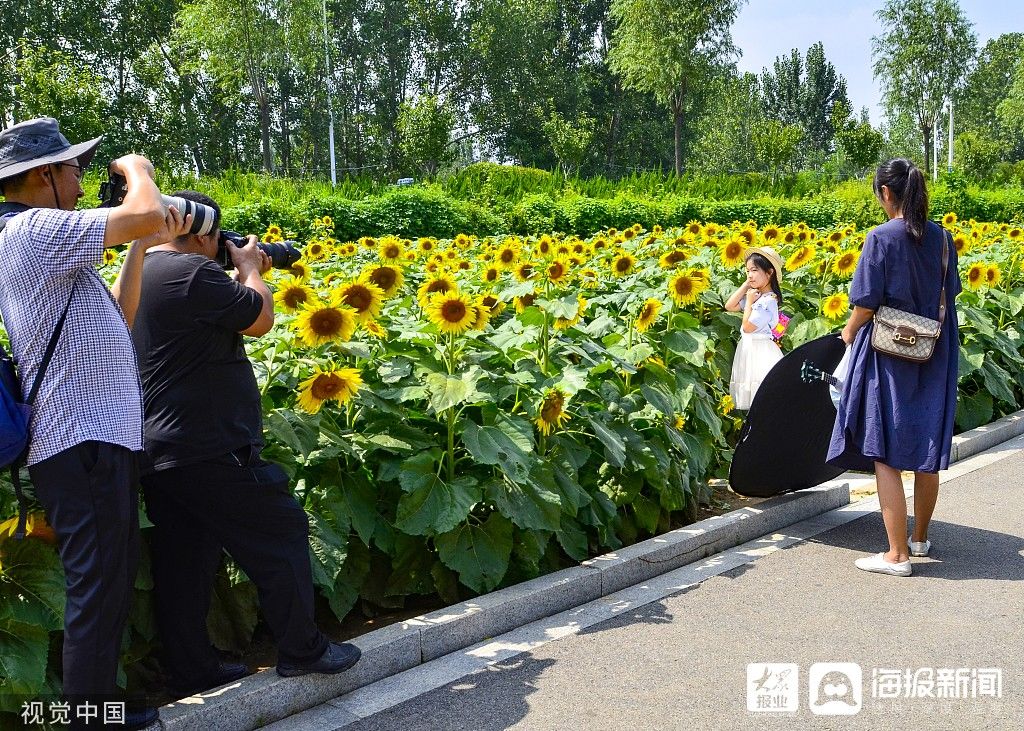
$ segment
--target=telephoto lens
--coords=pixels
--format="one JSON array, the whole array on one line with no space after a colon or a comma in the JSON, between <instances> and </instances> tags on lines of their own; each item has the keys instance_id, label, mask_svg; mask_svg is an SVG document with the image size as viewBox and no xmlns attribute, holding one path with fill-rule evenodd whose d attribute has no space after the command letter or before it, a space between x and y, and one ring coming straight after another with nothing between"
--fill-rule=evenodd
<instances>
[{"instance_id":1,"label":"telephoto lens","mask_svg":"<svg viewBox=\"0 0 1024 731\"><path fill-rule=\"evenodd\" d=\"M300 259L301 253L296 247L296 241L284 241L276 243L257 243L257 247L269 256L273 268L282 269L287 269ZM227 246L232 245L242 249L247 243L247 238L238 232L221 229L216 260L225 270L235 268Z\"/></svg>"},{"instance_id":2,"label":"telephoto lens","mask_svg":"<svg viewBox=\"0 0 1024 731\"><path fill-rule=\"evenodd\" d=\"M161 195L162 205L166 208L173 206L184 216L191 214L193 218L188 233L203 235L211 233L214 228L216 216L215 210L208 206L178 197ZM122 175L112 172L107 174L109 179L101 184L99 195L100 207L115 207L122 204L128 191L126 178Z\"/></svg>"},{"instance_id":3,"label":"telephoto lens","mask_svg":"<svg viewBox=\"0 0 1024 731\"><path fill-rule=\"evenodd\" d=\"M183 218L188 215L192 215L192 221L189 229L189 233L200 235L206 235L214 231L216 213L213 208L184 198L161 195L161 199L165 208L173 206L179 211Z\"/></svg>"}]
</instances>

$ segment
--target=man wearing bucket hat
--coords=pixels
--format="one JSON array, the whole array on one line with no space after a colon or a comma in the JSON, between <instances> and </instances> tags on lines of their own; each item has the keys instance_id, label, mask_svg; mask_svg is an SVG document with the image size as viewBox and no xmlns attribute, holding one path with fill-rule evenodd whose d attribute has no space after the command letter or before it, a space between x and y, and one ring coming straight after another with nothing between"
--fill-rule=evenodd
<instances>
[{"instance_id":1,"label":"man wearing bucket hat","mask_svg":"<svg viewBox=\"0 0 1024 731\"><path fill-rule=\"evenodd\" d=\"M27 463L36 494L56 534L66 578L65 631L63 649L63 689L72 704L114 702L121 636L127 617L138 557L136 452L142 449L142 405L136 356L117 298L138 298L143 250L171 238L185 223L174 209L164 211L149 160L133 154L111 162L111 170L125 175L129 190L121 207L75 211L76 203L84 194L79 181L102 138L73 145L60 133L56 119L40 118L19 123L0 133L0 189L6 201L0 205L0 309L26 397L35 383ZM135 240L112 293L96 271L105 247ZM155 709L130 715L128 728L157 720Z\"/></svg>"}]
</instances>

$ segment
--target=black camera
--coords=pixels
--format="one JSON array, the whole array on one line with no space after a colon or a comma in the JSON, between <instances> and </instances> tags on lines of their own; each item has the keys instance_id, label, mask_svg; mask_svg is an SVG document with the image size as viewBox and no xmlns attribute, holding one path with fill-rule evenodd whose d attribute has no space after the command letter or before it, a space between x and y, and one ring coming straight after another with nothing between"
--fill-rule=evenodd
<instances>
[{"instance_id":1,"label":"black camera","mask_svg":"<svg viewBox=\"0 0 1024 731\"><path fill-rule=\"evenodd\" d=\"M216 218L216 212L213 208L179 197L161 195L162 202L165 208L173 205L183 216L192 215L192 222L188 233L203 235L209 234L213 230ZM127 193L127 180L122 174L110 172L107 181L101 183L99 195L100 207L115 207L122 204Z\"/></svg>"},{"instance_id":2,"label":"black camera","mask_svg":"<svg viewBox=\"0 0 1024 731\"><path fill-rule=\"evenodd\" d=\"M257 247L269 256L273 268L282 269L289 269L301 256L301 252L296 248L294 240L274 243L257 243ZM234 264L227 246L232 244L240 249L247 244L247 238L241 234L228 230L221 230L218 242L218 250L215 260L225 269L232 269Z\"/></svg>"}]
</instances>

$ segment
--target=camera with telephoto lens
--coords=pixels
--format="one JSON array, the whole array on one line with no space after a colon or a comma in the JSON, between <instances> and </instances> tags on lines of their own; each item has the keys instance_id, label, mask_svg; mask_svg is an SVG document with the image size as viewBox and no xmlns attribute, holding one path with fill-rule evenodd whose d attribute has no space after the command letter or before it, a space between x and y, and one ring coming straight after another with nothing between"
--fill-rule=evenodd
<instances>
[{"instance_id":1,"label":"camera with telephoto lens","mask_svg":"<svg viewBox=\"0 0 1024 731\"><path fill-rule=\"evenodd\" d=\"M269 257L273 268L282 269L289 269L301 256L301 252L296 248L294 240L274 243L256 243L257 247ZM241 249L248 243L247 237L234 231L226 230L221 230L218 242L218 249L215 261L225 269L230 269L234 267L233 261L227 246L231 244Z\"/></svg>"},{"instance_id":2,"label":"camera with telephoto lens","mask_svg":"<svg viewBox=\"0 0 1024 731\"><path fill-rule=\"evenodd\" d=\"M162 204L165 208L173 206L184 216L192 215L192 222L188 233L206 235L213 231L216 219L216 212L213 208L180 197L161 195ZM99 195L100 207L115 207L122 204L128 191L126 178L121 174L110 172L106 182L101 183Z\"/></svg>"}]
</instances>

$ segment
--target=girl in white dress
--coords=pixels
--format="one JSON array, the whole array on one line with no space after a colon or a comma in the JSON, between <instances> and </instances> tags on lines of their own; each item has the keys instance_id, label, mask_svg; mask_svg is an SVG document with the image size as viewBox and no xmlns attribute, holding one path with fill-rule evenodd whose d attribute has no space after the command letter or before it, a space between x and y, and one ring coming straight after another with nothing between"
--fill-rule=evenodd
<instances>
[{"instance_id":1,"label":"girl in white dress","mask_svg":"<svg viewBox=\"0 0 1024 731\"><path fill-rule=\"evenodd\" d=\"M729 391L736 409L748 410L761 383L774 365L783 357L781 351L773 337L773 330L779 323L779 307L782 297L779 283L783 266L781 258L772 247L766 246L749 250L745 258L747 279L733 294L725 304L726 311L743 311L740 340L735 353Z\"/></svg>"}]
</instances>

